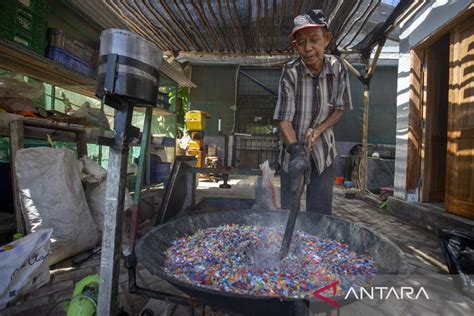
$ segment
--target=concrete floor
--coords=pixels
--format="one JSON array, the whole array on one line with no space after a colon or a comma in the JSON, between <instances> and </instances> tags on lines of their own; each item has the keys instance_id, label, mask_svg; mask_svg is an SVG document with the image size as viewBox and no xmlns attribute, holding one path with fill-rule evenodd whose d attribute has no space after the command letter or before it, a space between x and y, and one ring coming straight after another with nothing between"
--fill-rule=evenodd
<instances>
[{"instance_id":1,"label":"concrete floor","mask_svg":"<svg viewBox=\"0 0 474 316\"><path fill-rule=\"evenodd\" d=\"M344 189L335 186L333 206L333 215L354 222L362 224L386 236L398 245L406 255L410 274L418 275L447 273L447 269L442 258L438 244L437 236L431 231L402 221L365 201L355 199L349 200L344 198ZM100 255L96 255L88 261L78 266L73 266L69 260L51 268L51 281L46 285L25 297L14 305L0 312L0 315L48 315L64 315L61 301L70 298L75 283L87 275L99 272ZM126 271L122 266L119 281L120 304L128 314L138 315L146 305L161 315L189 315L189 311L184 307L165 304L159 301L145 299L128 293ZM230 181L232 189L219 189L218 184L210 182L201 182L198 187L197 201L207 197L255 198L255 177L241 177ZM395 303L396 309L391 304L384 307L367 305L359 307L355 304L350 304L357 310L342 310L341 314L380 315L391 313L408 315L439 314L432 303L408 304L401 300ZM137 273L138 285L156 290L168 291L176 294L180 293L166 282L152 275L143 267L139 264ZM472 314L472 302L454 301L453 310L465 315ZM439 308L446 308L444 302ZM304 208L304 195L302 201L302 208ZM446 314L452 314L450 309ZM278 177L276 183L278 188Z\"/></svg>"}]
</instances>

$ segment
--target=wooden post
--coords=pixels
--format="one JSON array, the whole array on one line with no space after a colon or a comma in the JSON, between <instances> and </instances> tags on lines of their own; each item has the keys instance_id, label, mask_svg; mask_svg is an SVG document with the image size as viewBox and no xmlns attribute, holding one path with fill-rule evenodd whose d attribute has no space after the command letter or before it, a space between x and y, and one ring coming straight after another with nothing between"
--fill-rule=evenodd
<instances>
[{"instance_id":1,"label":"wooden post","mask_svg":"<svg viewBox=\"0 0 474 316\"><path fill-rule=\"evenodd\" d=\"M77 150L79 158L82 158L83 156L87 156L87 151L86 132L84 131L82 132L76 132L75 134Z\"/></svg>"},{"instance_id":2,"label":"wooden post","mask_svg":"<svg viewBox=\"0 0 474 316\"><path fill-rule=\"evenodd\" d=\"M369 53L367 56L361 56L365 66L365 74L363 99L364 100L363 123L362 137L363 139L363 151L360 163L359 175L360 185L360 191L365 195L367 188L366 183L367 165L368 143L368 130L369 120L368 116L369 106L369 98L370 84L371 78L375 70L376 64L382 50L384 43L379 43L372 62L369 67L370 55Z\"/></svg>"},{"instance_id":3,"label":"wooden post","mask_svg":"<svg viewBox=\"0 0 474 316\"><path fill-rule=\"evenodd\" d=\"M349 71L351 71L356 77L358 79L362 82L363 82L364 78L360 72L345 59L343 57L342 61L343 60L345 64Z\"/></svg>"},{"instance_id":4,"label":"wooden post","mask_svg":"<svg viewBox=\"0 0 474 316\"><path fill-rule=\"evenodd\" d=\"M14 207L16 226L16 232L21 233L24 235L26 234L25 226L24 225L21 207L20 203L20 199L17 181L16 174L16 169L15 165L17 150L23 148L24 139L24 135L23 120L14 120L9 123L10 151L11 172L12 184L12 188L14 203Z\"/></svg>"},{"instance_id":5,"label":"wooden post","mask_svg":"<svg viewBox=\"0 0 474 316\"><path fill-rule=\"evenodd\" d=\"M98 305L97 315L116 315L119 304L118 297L118 283L120 268L121 243L122 235L123 212L126 182L126 175L128 160L129 143L127 133L128 129L131 125L133 107L128 104L123 104L123 108L117 112L114 121L114 131L115 129L114 144L110 147L110 151L107 176L107 184L105 204L104 225L102 243L102 249L100 269L100 279Z\"/></svg>"},{"instance_id":6,"label":"wooden post","mask_svg":"<svg viewBox=\"0 0 474 316\"><path fill-rule=\"evenodd\" d=\"M362 136L363 140L362 155L360 162L359 176L360 184L360 190L364 195L366 191L366 178L367 164L368 142L368 120L369 98L369 85L367 82L364 86L364 94L363 101L364 99L363 122ZM368 61L366 64L366 70L368 67Z\"/></svg>"}]
</instances>

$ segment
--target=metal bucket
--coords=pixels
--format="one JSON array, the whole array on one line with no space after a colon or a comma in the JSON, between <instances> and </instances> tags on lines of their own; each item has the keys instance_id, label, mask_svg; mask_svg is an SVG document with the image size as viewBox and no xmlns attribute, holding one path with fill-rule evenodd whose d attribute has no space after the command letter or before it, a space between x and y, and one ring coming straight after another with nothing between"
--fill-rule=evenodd
<instances>
[{"instance_id":1,"label":"metal bucket","mask_svg":"<svg viewBox=\"0 0 474 316\"><path fill-rule=\"evenodd\" d=\"M158 91L159 87L159 67L162 61L163 54L159 48L155 45L134 33L126 30L116 29L109 29L101 32L100 43L100 54L97 81L96 94L100 99L105 95L116 96L137 102L136 106L155 106L157 102Z\"/></svg>"}]
</instances>

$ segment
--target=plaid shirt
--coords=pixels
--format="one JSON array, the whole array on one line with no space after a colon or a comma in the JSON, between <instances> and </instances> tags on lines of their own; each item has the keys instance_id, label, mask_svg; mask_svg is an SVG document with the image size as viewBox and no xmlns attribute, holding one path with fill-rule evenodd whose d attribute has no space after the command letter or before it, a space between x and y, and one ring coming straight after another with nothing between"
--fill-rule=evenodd
<instances>
[{"instance_id":1,"label":"plaid shirt","mask_svg":"<svg viewBox=\"0 0 474 316\"><path fill-rule=\"evenodd\" d=\"M290 62L284 66L280 80L278 99L274 115L275 120L291 122L297 138L298 142L304 142L307 129L311 127L313 120L317 126L325 121L335 109L342 110L352 109L349 80L347 68L338 57L331 55L325 55L323 67L319 75L313 75L300 58ZM324 131L316 142L311 154L319 175L332 164L337 154L334 134L332 126ZM288 171L289 155L283 148L283 161L280 161L284 171Z\"/></svg>"}]
</instances>

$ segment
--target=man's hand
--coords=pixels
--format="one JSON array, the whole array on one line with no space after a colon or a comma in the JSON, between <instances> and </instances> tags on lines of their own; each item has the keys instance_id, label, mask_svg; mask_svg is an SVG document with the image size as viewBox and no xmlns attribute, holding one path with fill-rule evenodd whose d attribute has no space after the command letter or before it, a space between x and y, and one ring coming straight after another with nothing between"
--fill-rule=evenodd
<instances>
[{"instance_id":1,"label":"man's hand","mask_svg":"<svg viewBox=\"0 0 474 316\"><path fill-rule=\"evenodd\" d=\"M308 128L308 129L305 136L305 150L308 156L312 149L313 149L314 145L318 139L321 135L323 131L318 127L314 128Z\"/></svg>"},{"instance_id":2,"label":"man's hand","mask_svg":"<svg viewBox=\"0 0 474 316\"><path fill-rule=\"evenodd\" d=\"M299 179L303 174L306 185L310 183L311 171L311 165L307 155L305 154L305 150L303 144L299 143L293 143L288 147L288 151L290 154L289 170L288 171L291 177L291 191L293 192L297 190L299 183Z\"/></svg>"}]
</instances>

